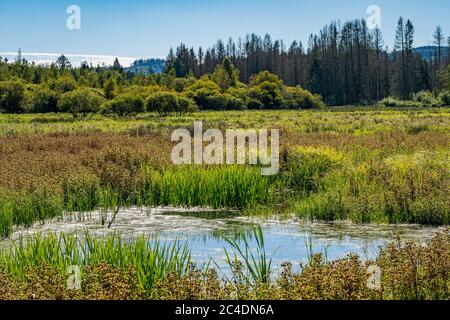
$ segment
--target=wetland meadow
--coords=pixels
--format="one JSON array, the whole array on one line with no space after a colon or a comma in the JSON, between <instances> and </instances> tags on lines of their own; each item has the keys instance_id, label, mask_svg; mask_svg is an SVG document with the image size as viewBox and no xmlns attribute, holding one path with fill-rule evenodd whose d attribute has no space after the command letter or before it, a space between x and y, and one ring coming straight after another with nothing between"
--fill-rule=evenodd
<instances>
[{"instance_id":1,"label":"wetland meadow","mask_svg":"<svg viewBox=\"0 0 450 320\"><path fill-rule=\"evenodd\" d=\"M126 118L99 115L77 118L67 114L0 114L0 264L1 281L0 299L367 299L449 299L450 248L448 227L450 218L449 144L450 112L447 108L430 108L339 107L320 110L208 111L162 117L149 112ZM263 177L256 165L172 165L170 155L174 144L170 138L171 131L177 128L192 130L193 120L201 120L205 128L251 128L255 126L280 129L280 173ZM77 291L67 287L68 270L77 265L82 280ZM367 284L373 264L382 272L378 287L372 288Z\"/></svg>"}]
</instances>

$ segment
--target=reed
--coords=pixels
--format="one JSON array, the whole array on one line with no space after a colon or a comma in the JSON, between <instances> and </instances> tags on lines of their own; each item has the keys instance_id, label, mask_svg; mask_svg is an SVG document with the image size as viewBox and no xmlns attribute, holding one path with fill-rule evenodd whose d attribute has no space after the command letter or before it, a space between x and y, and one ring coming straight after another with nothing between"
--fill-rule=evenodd
<instances>
[{"instance_id":1,"label":"reed","mask_svg":"<svg viewBox=\"0 0 450 320\"><path fill-rule=\"evenodd\" d=\"M449 300L450 239L448 231L438 235L426 245L410 243L393 243L381 249L379 256L373 261L362 261L357 255L351 254L339 260L327 260L326 253L314 254L311 243L306 243L310 253L308 261L297 274L290 263L285 263L280 276L270 281L271 269L271 259L267 259L263 235L260 229L253 229L253 233L241 243L231 240L230 244L236 253L233 260L231 254L227 254L234 281L222 281L215 270L211 268L199 269L192 264L188 248L179 243L163 244L143 238L128 241L117 236L97 239L88 234L78 238L75 234L63 235L53 234L18 240L0 248L0 299L143 299L182 299L199 300L203 299L282 300L397 300L402 299L425 300ZM66 285L67 267L75 264L82 268L82 290L69 290ZM367 287L368 269L370 265L377 265L381 270L381 286L378 290ZM244 262L240 265L235 262L239 258ZM252 239L256 242L254 249Z\"/></svg>"},{"instance_id":2,"label":"reed","mask_svg":"<svg viewBox=\"0 0 450 320\"><path fill-rule=\"evenodd\" d=\"M270 278L272 270L272 258L268 259L267 257L262 229L258 226L253 228L251 235L245 234L240 237L243 244L241 245L239 240L224 236L225 241L231 246L234 251L233 255L226 249L224 249L227 263L233 272L234 267L235 268L237 260L243 262L248 274L247 277L247 283L263 284L268 285L270 282ZM255 247L252 243L252 239L255 243Z\"/></svg>"},{"instance_id":3,"label":"reed","mask_svg":"<svg viewBox=\"0 0 450 320\"><path fill-rule=\"evenodd\" d=\"M155 282L163 279L170 273L184 274L191 264L191 256L188 247L178 242L170 244L165 244L142 237L128 241L117 235L101 238L97 238L86 232L81 238L74 234L58 234L36 235L30 238L21 238L0 249L0 265L12 276L23 280L27 269L38 267L43 264L47 265L56 270L62 275L66 275L69 266L78 266L82 268L100 265L104 263L125 270L130 267L134 270L139 284L145 291L150 292Z\"/></svg>"},{"instance_id":4,"label":"reed","mask_svg":"<svg viewBox=\"0 0 450 320\"><path fill-rule=\"evenodd\" d=\"M245 166L222 166L205 168L201 167L178 167L162 172L150 170L146 173L147 177L140 193L142 201L145 205L169 205L187 207L194 207L194 206L218 208L236 208L241 209L259 203L263 203L269 200L272 194L272 191L270 178L261 176L259 169Z\"/></svg>"}]
</instances>

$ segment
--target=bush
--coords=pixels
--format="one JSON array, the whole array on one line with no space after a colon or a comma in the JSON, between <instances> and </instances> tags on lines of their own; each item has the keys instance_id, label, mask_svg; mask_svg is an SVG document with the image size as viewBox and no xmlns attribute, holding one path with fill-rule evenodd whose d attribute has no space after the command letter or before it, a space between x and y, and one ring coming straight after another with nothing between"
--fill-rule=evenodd
<instances>
[{"instance_id":1,"label":"bush","mask_svg":"<svg viewBox=\"0 0 450 320\"><path fill-rule=\"evenodd\" d=\"M21 113L25 111L25 87L22 82L16 81L2 81L0 84L0 111L4 113Z\"/></svg>"},{"instance_id":2,"label":"bush","mask_svg":"<svg viewBox=\"0 0 450 320\"><path fill-rule=\"evenodd\" d=\"M437 107L441 105L442 104L441 102L432 92L428 91L422 91L420 92L415 94L413 100L422 104L422 106L429 107Z\"/></svg>"},{"instance_id":3,"label":"bush","mask_svg":"<svg viewBox=\"0 0 450 320\"><path fill-rule=\"evenodd\" d=\"M128 94L142 97L144 100L149 96L157 92L165 91L166 89L157 85L147 86L133 85L128 87L127 87L123 90L123 94Z\"/></svg>"},{"instance_id":4,"label":"bush","mask_svg":"<svg viewBox=\"0 0 450 320\"><path fill-rule=\"evenodd\" d=\"M197 110L198 108L194 101L193 100L182 95L178 95L178 102L177 106L176 111L179 115L186 114L186 113L189 114Z\"/></svg>"},{"instance_id":5,"label":"bush","mask_svg":"<svg viewBox=\"0 0 450 320\"><path fill-rule=\"evenodd\" d=\"M205 89L212 94L218 92L220 92L220 88L217 84L210 80L206 77L202 77L202 78L189 87L188 87L186 91L191 94L195 94L198 90Z\"/></svg>"},{"instance_id":6,"label":"bush","mask_svg":"<svg viewBox=\"0 0 450 320\"><path fill-rule=\"evenodd\" d=\"M280 88L277 84L273 82L266 81L261 83L250 89L249 94L250 99L251 103L248 107L253 107L258 106L266 108L270 108L281 107L283 104L283 100L282 93Z\"/></svg>"},{"instance_id":7,"label":"bush","mask_svg":"<svg viewBox=\"0 0 450 320\"><path fill-rule=\"evenodd\" d=\"M251 77L250 82L250 86L253 87L263 84L264 82L268 82L273 84L276 85L281 91L283 84L283 82L278 76L267 71L263 71Z\"/></svg>"},{"instance_id":8,"label":"bush","mask_svg":"<svg viewBox=\"0 0 450 320\"><path fill-rule=\"evenodd\" d=\"M177 94L172 92L161 92L150 95L146 102L148 112L149 110L157 113L161 117L167 116L173 113L177 113L180 115L191 112L195 111L196 107L195 102L188 98Z\"/></svg>"},{"instance_id":9,"label":"bush","mask_svg":"<svg viewBox=\"0 0 450 320\"><path fill-rule=\"evenodd\" d=\"M245 104L243 100L228 94L221 93L221 89L217 84L205 77L201 79L191 86L187 91L187 95L193 99L202 110L229 110L236 109L240 110L244 108Z\"/></svg>"},{"instance_id":10,"label":"bush","mask_svg":"<svg viewBox=\"0 0 450 320\"><path fill-rule=\"evenodd\" d=\"M67 76L64 76L54 81L50 82L50 89L51 89L60 93L64 93L72 91L76 89L77 88L77 84L75 80L71 77Z\"/></svg>"},{"instance_id":11,"label":"bush","mask_svg":"<svg viewBox=\"0 0 450 320\"><path fill-rule=\"evenodd\" d=\"M202 109L210 109L210 97L221 94L220 88L217 84L210 80L206 78L202 78L189 87L186 92L187 96L195 101L198 106Z\"/></svg>"},{"instance_id":12,"label":"bush","mask_svg":"<svg viewBox=\"0 0 450 320\"><path fill-rule=\"evenodd\" d=\"M242 99L236 98L229 94L219 94L221 93L207 97L206 100L206 104L207 104L204 109L217 110L242 110L246 107Z\"/></svg>"},{"instance_id":13,"label":"bush","mask_svg":"<svg viewBox=\"0 0 450 320\"><path fill-rule=\"evenodd\" d=\"M60 99L58 103L58 107L61 111L70 113L76 117L79 113L84 117L89 113L95 113L101 110L101 106L104 100L98 91L91 89L83 88L68 92L63 94Z\"/></svg>"},{"instance_id":14,"label":"bush","mask_svg":"<svg viewBox=\"0 0 450 320\"><path fill-rule=\"evenodd\" d=\"M422 107L422 105L420 102L412 101L405 101L399 100L393 97L389 97L380 101L380 105L384 107L389 107L408 108L413 108Z\"/></svg>"},{"instance_id":15,"label":"bush","mask_svg":"<svg viewBox=\"0 0 450 320\"><path fill-rule=\"evenodd\" d=\"M319 109L324 107L324 104L320 95L315 95L308 91L299 87L285 87L283 94L284 102L283 106L289 109Z\"/></svg>"},{"instance_id":16,"label":"bush","mask_svg":"<svg viewBox=\"0 0 450 320\"><path fill-rule=\"evenodd\" d=\"M245 87L236 88L232 87L233 88L229 88L225 93L226 93L236 98L241 99L244 103L246 106L249 101L249 93L247 88Z\"/></svg>"},{"instance_id":17,"label":"bush","mask_svg":"<svg viewBox=\"0 0 450 320\"><path fill-rule=\"evenodd\" d=\"M51 89L44 86L38 85L31 87L27 97L27 110L31 112L37 113L41 113L58 112L58 106L59 94Z\"/></svg>"},{"instance_id":18,"label":"bush","mask_svg":"<svg viewBox=\"0 0 450 320\"><path fill-rule=\"evenodd\" d=\"M450 106L450 90L442 92L439 96L439 98L443 106Z\"/></svg>"},{"instance_id":19,"label":"bush","mask_svg":"<svg viewBox=\"0 0 450 320\"><path fill-rule=\"evenodd\" d=\"M144 100L141 96L137 95L128 94L124 94L117 97L111 101L108 105L108 109L121 116L125 116L136 113L140 113L145 111L145 105Z\"/></svg>"},{"instance_id":20,"label":"bush","mask_svg":"<svg viewBox=\"0 0 450 320\"><path fill-rule=\"evenodd\" d=\"M195 82L195 78L189 77L191 78L176 78L173 80L172 87L174 90L181 93L182 92L187 88L194 84Z\"/></svg>"}]
</instances>

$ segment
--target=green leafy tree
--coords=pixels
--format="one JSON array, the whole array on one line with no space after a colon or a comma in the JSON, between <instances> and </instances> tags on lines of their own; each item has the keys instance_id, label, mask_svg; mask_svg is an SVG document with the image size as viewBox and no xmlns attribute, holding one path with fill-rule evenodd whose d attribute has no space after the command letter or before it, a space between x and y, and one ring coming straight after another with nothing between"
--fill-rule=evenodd
<instances>
[{"instance_id":1,"label":"green leafy tree","mask_svg":"<svg viewBox=\"0 0 450 320\"><path fill-rule=\"evenodd\" d=\"M130 94L125 94L117 97L110 102L110 108L113 112L122 116L126 116L131 114L140 113L145 111L145 107L144 100L142 97Z\"/></svg>"},{"instance_id":2,"label":"green leafy tree","mask_svg":"<svg viewBox=\"0 0 450 320\"><path fill-rule=\"evenodd\" d=\"M101 106L104 100L98 91L86 88L82 88L69 92L63 94L60 99L58 103L58 108L63 112L71 113L75 117L80 114L84 117L90 113L95 113L101 111Z\"/></svg>"},{"instance_id":3,"label":"green leafy tree","mask_svg":"<svg viewBox=\"0 0 450 320\"><path fill-rule=\"evenodd\" d=\"M251 108L261 108L261 107L270 109L280 107L283 105L283 100L282 93L281 89L276 82L263 81L265 82L260 83L252 88L251 88L249 92L249 96L251 100L250 105Z\"/></svg>"},{"instance_id":4,"label":"green leafy tree","mask_svg":"<svg viewBox=\"0 0 450 320\"><path fill-rule=\"evenodd\" d=\"M234 66L227 57L223 62L223 63L217 66L212 76L213 81L220 87L223 92L231 87L237 87L238 83L238 72Z\"/></svg>"},{"instance_id":5,"label":"green leafy tree","mask_svg":"<svg viewBox=\"0 0 450 320\"><path fill-rule=\"evenodd\" d=\"M109 78L109 79L105 81L104 87L104 91L105 97L106 99L110 100L115 98L117 94L116 91L116 83L114 79L113 78Z\"/></svg>"},{"instance_id":6,"label":"green leafy tree","mask_svg":"<svg viewBox=\"0 0 450 320\"><path fill-rule=\"evenodd\" d=\"M283 107L290 109L319 109L324 107L324 104L320 95L315 95L308 91L299 87L286 87L283 91Z\"/></svg>"},{"instance_id":7,"label":"green leafy tree","mask_svg":"<svg viewBox=\"0 0 450 320\"><path fill-rule=\"evenodd\" d=\"M177 94L172 92L158 92L148 97L146 102L147 110L152 112L156 112L159 116L163 117L168 116L174 113L181 115L186 113L193 112L196 108L195 102L186 97Z\"/></svg>"},{"instance_id":8,"label":"green leafy tree","mask_svg":"<svg viewBox=\"0 0 450 320\"><path fill-rule=\"evenodd\" d=\"M25 87L23 83L19 81L4 81L0 83L0 111L7 113L23 113L25 110Z\"/></svg>"},{"instance_id":9,"label":"green leafy tree","mask_svg":"<svg viewBox=\"0 0 450 320\"><path fill-rule=\"evenodd\" d=\"M45 86L35 85L31 89L28 95L28 99L27 103L28 105L27 110L32 112L39 113L58 112L58 106L59 94L56 92Z\"/></svg>"},{"instance_id":10,"label":"green leafy tree","mask_svg":"<svg viewBox=\"0 0 450 320\"><path fill-rule=\"evenodd\" d=\"M51 87L49 88L60 93L64 93L72 91L76 89L77 87L77 83L72 77L68 76L63 76L55 80L51 81L49 86Z\"/></svg>"},{"instance_id":11,"label":"green leafy tree","mask_svg":"<svg viewBox=\"0 0 450 320\"><path fill-rule=\"evenodd\" d=\"M276 85L281 91L282 85L283 87L283 82L278 76L267 71L263 71L259 73L250 78L250 86L253 87L257 86L265 82L270 83Z\"/></svg>"}]
</instances>

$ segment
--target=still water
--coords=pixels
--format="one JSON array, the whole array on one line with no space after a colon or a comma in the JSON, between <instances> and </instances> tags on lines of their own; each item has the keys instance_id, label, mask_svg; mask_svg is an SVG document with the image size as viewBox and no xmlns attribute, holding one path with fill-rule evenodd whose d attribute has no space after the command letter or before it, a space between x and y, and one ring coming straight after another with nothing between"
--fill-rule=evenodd
<instances>
[{"instance_id":1,"label":"still water","mask_svg":"<svg viewBox=\"0 0 450 320\"><path fill-rule=\"evenodd\" d=\"M197 208L191 209L161 208L129 208L118 211L115 217L113 213L94 212L70 215L63 219L49 221L44 224L35 224L32 228L15 230L11 239L31 236L38 233L43 234L50 232L63 233L77 233L82 237L87 229L91 235L101 236L118 233L128 240L143 235L151 239L157 239L163 242L179 241L188 245L194 260L199 266L212 260L221 268L225 268L224 248L232 251L223 237L234 237L238 239L245 234L249 235L254 226L261 226L264 236L265 246L268 257L272 257L275 270L284 262L290 261L297 269L301 262L306 262L310 253L324 253L328 260L341 258L350 253L357 253L363 260L377 257L380 247L398 239L423 243L432 238L437 232L444 232L443 228L424 227L415 225L358 225L346 222L332 223L318 223L299 221L293 219L285 220L237 217L234 211L217 211Z\"/></svg>"}]
</instances>

